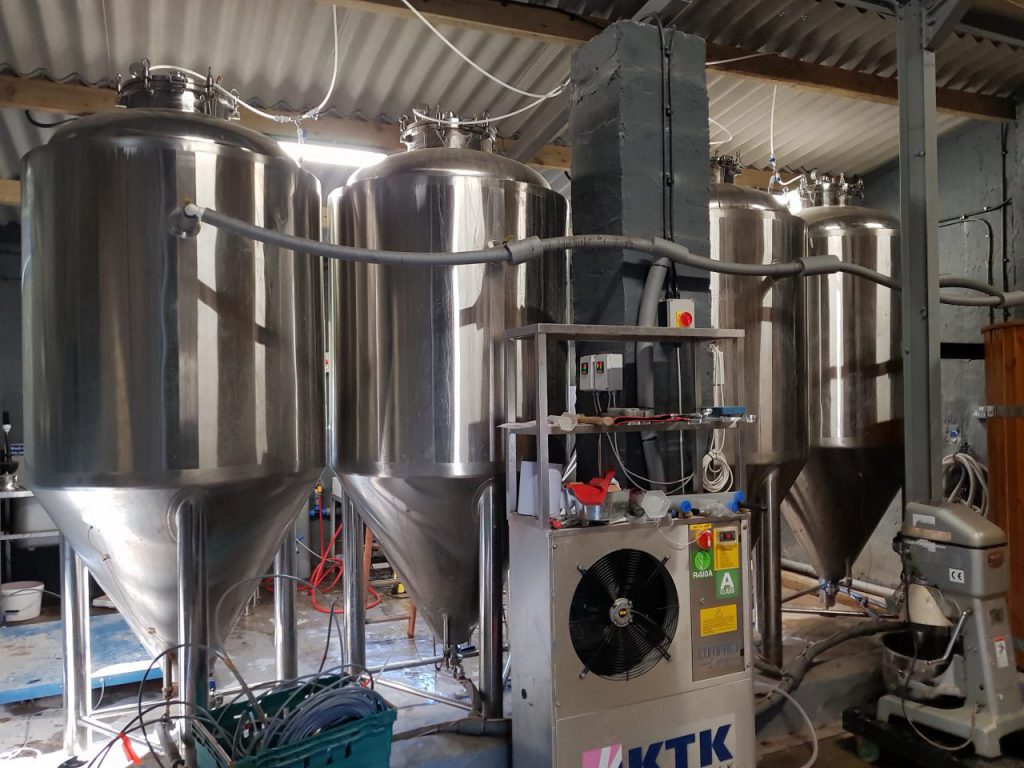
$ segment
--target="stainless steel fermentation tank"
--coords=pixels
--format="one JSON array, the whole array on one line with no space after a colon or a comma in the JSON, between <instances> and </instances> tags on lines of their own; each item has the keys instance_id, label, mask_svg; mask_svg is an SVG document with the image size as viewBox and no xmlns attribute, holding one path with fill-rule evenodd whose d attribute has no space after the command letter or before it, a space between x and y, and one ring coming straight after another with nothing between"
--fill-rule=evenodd
<instances>
[{"instance_id":1,"label":"stainless steel fermentation tank","mask_svg":"<svg viewBox=\"0 0 1024 768\"><path fill-rule=\"evenodd\" d=\"M289 234L318 238L320 215L320 186L272 141L225 118L210 83L193 83L180 74L156 75L138 68L119 94L123 110L75 120L26 157L23 172L24 379L29 484L63 534L151 653L157 654L189 638L219 647L266 568L324 465L321 262L206 227L189 239L174 236L168 215L188 199ZM179 599L198 589L183 626L179 627ZM179 546L193 562L179 570ZM203 550L208 590L201 588ZM193 538L182 535L181 519Z\"/></svg>"},{"instance_id":2,"label":"stainless steel fermentation tank","mask_svg":"<svg viewBox=\"0 0 1024 768\"><path fill-rule=\"evenodd\" d=\"M497 264L441 267L332 263L335 388L331 405L335 470L409 587L418 609L436 634L452 644L467 641L478 618L478 493L485 482L502 474L503 438L498 426L505 417L501 335L504 329L542 321L563 322L566 317L566 258L551 256L519 266ZM409 151L354 173L346 187L331 194L332 238L340 244L404 251L466 251L531 236L557 236L565 233L566 203L533 169L491 152L492 132L470 126L452 128L421 121L408 127L404 135ZM565 375L554 371L551 382L551 409L564 407Z\"/></svg>"},{"instance_id":3,"label":"stainless steel fermentation tank","mask_svg":"<svg viewBox=\"0 0 1024 768\"><path fill-rule=\"evenodd\" d=\"M806 395L805 354L803 345L804 307L803 288L799 280L711 274L711 322L716 327L742 329L745 333L742 361L725 354L726 372L740 365L745 391L736 393L727 384L724 390L725 403L741 403L758 418L744 435L748 472L747 491L754 504L763 507L754 517L758 567L757 620L765 654L777 664L781 655L781 528L780 503L806 460ZM712 258L722 261L764 265L795 260L805 254L805 224L772 195L729 183L716 182L711 185L710 234Z\"/></svg>"},{"instance_id":4,"label":"stainless steel fermentation tank","mask_svg":"<svg viewBox=\"0 0 1024 768\"><path fill-rule=\"evenodd\" d=\"M849 574L852 566L902 483L902 374L900 298L897 292L855 276L839 273L805 279L806 319L808 460L782 505L786 518L822 581L823 596L830 604L838 581ZM844 179L821 176L800 189L804 207L798 214L807 224L810 255L830 255L897 278L900 274L899 221L882 212L848 204L861 187Z\"/></svg>"}]
</instances>

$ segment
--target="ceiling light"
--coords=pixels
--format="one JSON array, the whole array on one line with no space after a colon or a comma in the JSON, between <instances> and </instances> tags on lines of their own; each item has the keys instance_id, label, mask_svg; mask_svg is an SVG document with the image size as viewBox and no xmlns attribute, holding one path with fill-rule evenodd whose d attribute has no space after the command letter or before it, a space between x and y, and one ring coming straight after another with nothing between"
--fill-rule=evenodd
<instances>
[{"instance_id":1,"label":"ceiling light","mask_svg":"<svg viewBox=\"0 0 1024 768\"><path fill-rule=\"evenodd\" d=\"M387 157L386 153L372 151L342 146L279 141L278 143L287 154L297 161L306 164L322 164L358 168L374 164Z\"/></svg>"}]
</instances>

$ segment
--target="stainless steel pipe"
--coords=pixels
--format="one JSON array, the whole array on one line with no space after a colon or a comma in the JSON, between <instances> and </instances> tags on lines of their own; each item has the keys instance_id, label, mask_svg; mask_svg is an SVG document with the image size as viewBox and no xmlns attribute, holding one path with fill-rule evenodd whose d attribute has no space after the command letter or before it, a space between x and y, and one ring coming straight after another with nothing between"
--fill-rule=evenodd
<instances>
[{"instance_id":1,"label":"stainless steel pipe","mask_svg":"<svg viewBox=\"0 0 1024 768\"><path fill-rule=\"evenodd\" d=\"M482 713L485 718L496 719L503 717L503 644L502 639L503 545L506 522L504 518L502 502L504 495L496 486L496 482L492 480L484 484L478 493L476 506L479 517L480 621L480 669L478 687L481 695Z\"/></svg>"},{"instance_id":2,"label":"stainless steel pipe","mask_svg":"<svg viewBox=\"0 0 1024 768\"><path fill-rule=\"evenodd\" d=\"M186 499L179 504L176 514L177 529L178 585L178 639L182 647L178 651L179 688L182 704L180 708L182 717L178 731L182 755L188 768L198 766L196 750L189 718L197 708L208 709L209 689L209 659L207 647L209 640L207 559L206 554L207 530L205 514L202 505L194 499Z\"/></svg>"},{"instance_id":3,"label":"stainless steel pipe","mask_svg":"<svg viewBox=\"0 0 1024 768\"><path fill-rule=\"evenodd\" d=\"M276 662L276 680L290 680L298 677L298 666L295 607L298 583L292 579L276 579L274 583L274 642ZM296 555L294 525L289 528L275 557L274 573L290 576L296 576Z\"/></svg>"},{"instance_id":4,"label":"stainless steel pipe","mask_svg":"<svg viewBox=\"0 0 1024 768\"><path fill-rule=\"evenodd\" d=\"M843 579L843 584L849 584L855 591L882 598L887 598L894 592L893 588L857 579L847 580ZM783 570L817 579L819 578L812 566L792 559L782 558L781 565Z\"/></svg>"},{"instance_id":5,"label":"stainless steel pipe","mask_svg":"<svg viewBox=\"0 0 1024 768\"><path fill-rule=\"evenodd\" d=\"M344 595L346 663L358 666L366 666L365 634L365 596L366 588L363 575L363 524L353 499L346 494L342 503L342 556L344 568Z\"/></svg>"},{"instance_id":6,"label":"stainless steel pipe","mask_svg":"<svg viewBox=\"0 0 1024 768\"><path fill-rule=\"evenodd\" d=\"M779 490L779 468L773 468L767 472L761 486L760 502L764 505L760 537L758 544L758 627L760 631L763 657L770 663L778 667L783 663L782 615L781 544L781 501Z\"/></svg>"},{"instance_id":7,"label":"stainless steel pipe","mask_svg":"<svg viewBox=\"0 0 1024 768\"><path fill-rule=\"evenodd\" d=\"M385 679L376 679L374 683L399 691L426 699L432 700L470 712L474 711L472 705L457 700L444 695L428 692L403 683L398 682Z\"/></svg>"},{"instance_id":8,"label":"stainless steel pipe","mask_svg":"<svg viewBox=\"0 0 1024 768\"><path fill-rule=\"evenodd\" d=\"M91 715L91 677L89 601L89 577L83 562L65 538L60 537L62 586L61 593L64 691L63 697L65 722L64 737L64 750L72 755L85 753L90 747L90 733L83 720Z\"/></svg>"}]
</instances>

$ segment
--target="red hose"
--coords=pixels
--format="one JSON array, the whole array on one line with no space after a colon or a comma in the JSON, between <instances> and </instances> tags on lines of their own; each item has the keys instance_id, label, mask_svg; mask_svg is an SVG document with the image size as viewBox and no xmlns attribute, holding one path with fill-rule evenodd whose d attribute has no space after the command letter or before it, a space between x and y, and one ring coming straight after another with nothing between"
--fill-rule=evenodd
<instances>
[{"instance_id":1,"label":"red hose","mask_svg":"<svg viewBox=\"0 0 1024 768\"><path fill-rule=\"evenodd\" d=\"M312 606L320 613L331 613L331 608L325 608L318 603L316 595L317 591L328 591L335 588L344 575L344 566L342 560L335 557L329 557L327 553L332 550L343 527L339 524L327 546L322 548L320 561L314 569L309 580L316 589L306 586L299 588L310 594ZM374 608L381 603L381 596L375 589L367 584L367 590L371 596L371 600L365 605L366 609ZM333 573L333 578L327 586L322 585ZM339 614L344 613L343 609L334 608L334 613Z\"/></svg>"},{"instance_id":2,"label":"red hose","mask_svg":"<svg viewBox=\"0 0 1024 768\"><path fill-rule=\"evenodd\" d=\"M342 530L343 525L339 524L328 544L324 547L324 537L323 516L318 493L317 511L319 519L321 548L320 561L313 570L309 580L313 587L302 585L298 590L310 594L312 604L315 610L322 613L331 613L331 609L321 606L317 601L316 595L318 591L323 592L333 590L344 576L344 565L341 559L328 556ZM379 606L382 600L381 596L373 587L366 585L371 598L364 608L369 609ZM273 591L274 583L273 579L266 579L262 584L267 591ZM344 613L344 609L335 608L333 612L338 615ZM333 579L324 587L324 582L333 575Z\"/></svg>"}]
</instances>

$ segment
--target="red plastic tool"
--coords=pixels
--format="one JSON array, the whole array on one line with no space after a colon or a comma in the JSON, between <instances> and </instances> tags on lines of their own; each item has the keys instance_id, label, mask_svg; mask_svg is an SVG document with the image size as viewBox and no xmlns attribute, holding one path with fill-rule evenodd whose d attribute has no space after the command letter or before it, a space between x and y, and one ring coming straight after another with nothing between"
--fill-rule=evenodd
<instances>
[{"instance_id":1,"label":"red plastic tool","mask_svg":"<svg viewBox=\"0 0 1024 768\"><path fill-rule=\"evenodd\" d=\"M587 483L569 483L565 486L572 491L576 497L582 504L589 505L595 505L602 504L607 496L608 488L615 474L614 470L609 470L601 477L592 479Z\"/></svg>"}]
</instances>

